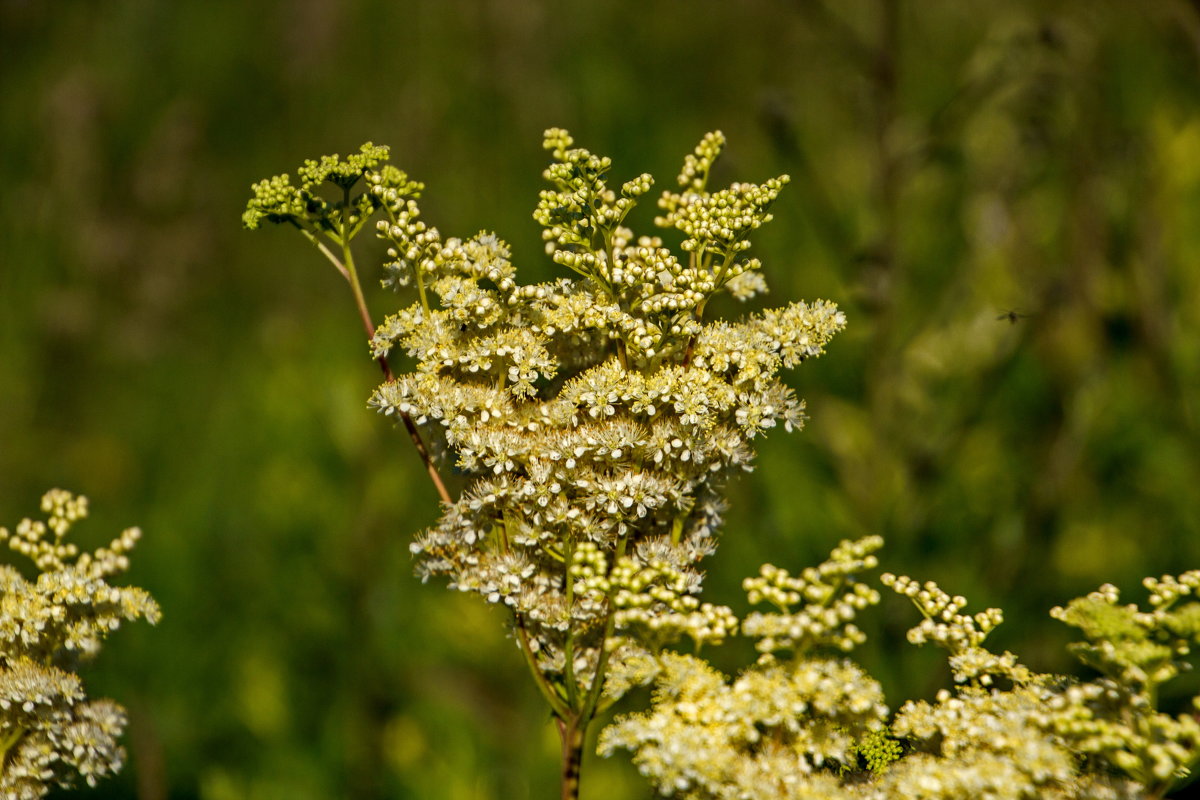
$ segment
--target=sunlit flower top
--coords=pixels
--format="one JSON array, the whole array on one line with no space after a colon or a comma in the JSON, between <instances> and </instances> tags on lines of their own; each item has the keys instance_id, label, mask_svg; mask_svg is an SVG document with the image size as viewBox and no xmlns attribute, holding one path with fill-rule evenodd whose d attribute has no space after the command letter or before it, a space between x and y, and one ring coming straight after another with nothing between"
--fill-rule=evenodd
<instances>
[{"instance_id":1,"label":"sunlit flower top","mask_svg":"<svg viewBox=\"0 0 1200 800\"><path fill-rule=\"evenodd\" d=\"M753 438L779 424L790 430L803 424L803 404L778 377L780 370L815 356L846 321L831 302L795 303L735 321L705 320L707 303L724 290L743 300L765 290L757 259L745 257L753 231L772 218L769 209L787 177L708 192L707 176L725 141L719 133L708 134L685 163L677 191L663 193L657 225L683 233L680 258L657 236L637 236L626 224L628 214L653 185L649 174L609 187L610 160L576 147L565 130L546 132L545 146L554 156L534 217L542 225L548 254L577 277L533 285L519 284L508 246L490 232L467 239L447 238L421 221L411 192L398 190L385 171L366 172L366 181L387 212L377 231L389 244L391 283L418 286L418 302L385 320L372 342L377 356L401 345L416 362L414 371L380 387L371 402L384 413L402 412L441 431L457 469L473 477L462 497L413 546L423 575L447 575L455 587L509 606L531 638L541 671L576 682L595 672L605 638L627 633L659 645L684 635L698 642L720 640L734 629L728 610L696 602L700 576L693 565L712 550L721 509L718 487L732 469L749 468Z\"/></svg>"}]
</instances>

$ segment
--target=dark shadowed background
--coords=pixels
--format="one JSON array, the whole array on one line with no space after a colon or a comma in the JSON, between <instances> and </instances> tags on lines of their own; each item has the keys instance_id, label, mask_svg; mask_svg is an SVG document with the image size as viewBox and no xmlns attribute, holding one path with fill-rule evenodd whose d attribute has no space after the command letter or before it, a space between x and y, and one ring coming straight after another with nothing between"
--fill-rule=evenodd
<instances>
[{"instance_id":1,"label":"dark shadowed background","mask_svg":"<svg viewBox=\"0 0 1200 800\"><path fill-rule=\"evenodd\" d=\"M809 404L809 430L767 437L756 470L733 486L730 520L707 582L709 598L745 610L738 582L765 560L793 569L818 561L840 538L884 534L884 564L1008 612L994 639L1042 670L1069 670L1068 632L1045 616L1050 607L1109 580L1138 598L1140 577L1200 567L1200 16L1194 3L745 0L674 2L117 0L88 2L0 0L0 522L13 526L52 485L90 495L94 518L76 531L92 547L133 523L146 530L129 580L152 590L166 613L161 626L122 629L86 676L93 693L115 696L131 710L130 764L121 777L81 796L145 800L512 799L553 797L557 780L557 738L496 615L476 602L411 578L407 541L437 516L435 496L404 436L365 408L377 378L344 283L294 231L242 232L239 219L251 182L369 140L392 145L393 162L427 184L424 214L448 236L493 229L512 244L525 282L552 275L531 215L540 185L542 129L567 126L582 146L613 157L618 181L648 170L665 186L704 131L722 128L730 142L716 181L794 177L755 246L776 303L825 297L842 305L850 325L824 356L788 378ZM903 643L916 611L885 597L861 654L893 701L930 694L947 679L940 657ZM624 759L590 760L584 798L648 798L649 791ZM359 251L377 320L401 301L374 285L377 245L366 236ZM712 656L728 671L750 658L737 644ZM652 207L634 216L648 230Z\"/></svg>"}]
</instances>

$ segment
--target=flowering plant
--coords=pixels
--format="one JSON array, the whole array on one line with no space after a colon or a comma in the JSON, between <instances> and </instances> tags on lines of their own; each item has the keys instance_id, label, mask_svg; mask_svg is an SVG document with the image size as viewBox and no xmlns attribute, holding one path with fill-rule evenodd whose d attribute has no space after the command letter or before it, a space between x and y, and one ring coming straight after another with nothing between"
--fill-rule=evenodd
<instances>
[{"instance_id":1,"label":"flowering plant","mask_svg":"<svg viewBox=\"0 0 1200 800\"><path fill-rule=\"evenodd\" d=\"M513 633L563 736L563 796L574 796L584 734L595 715L617 698L604 690L609 665L688 636L696 645L725 638L735 622L729 609L698 603L699 561L713 551L721 510L721 483L732 471L749 467L752 439L779 423L791 430L803 421L803 405L777 377L778 371L818 354L845 319L831 302L795 303L735 322L705 320L706 305L721 291L743 300L765 290L758 260L746 256L750 234L772 218L769 209L788 177L708 191L708 175L725 142L720 133L708 134L684 163L677 191L663 193L657 225L683 232L682 261L657 237L635 236L625 218L654 182L645 173L613 189L607 181L612 162L578 147L563 130L553 129L544 140L555 161L544 173L550 184L534 212L553 260L578 276L544 284L520 285L506 243L486 231L469 239L447 238L422 220L416 200L422 186L385 162L387 150L367 144L346 162L332 156L304 165L299 187L282 175L256 185L244 221L250 228L266 221L293 223L311 238L333 231L343 246L371 212L381 212L376 234L388 242L387 284L416 287L417 300L374 330L371 353L383 363L392 348L401 345L416 362L415 371L383 383L370 401L379 411L429 427L470 484L412 547L422 577L445 576L456 590L475 592L510 609ZM325 180L344 189L340 203L320 201L317 187Z\"/></svg>"},{"instance_id":2,"label":"flowering plant","mask_svg":"<svg viewBox=\"0 0 1200 800\"><path fill-rule=\"evenodd\" d=\"M76 670L97 654L105 637L123 622L144 618L154 624L161 616L158 606L144 589L110 585L108 579L128 569L128 553L141 536L139 528L126 529L106 547L83 554L64 538L73 524L87 515L87 498L56 489L44 494L40 508L49 515L45 521L24 519L13 532L0 526L0 540L33 562L39 574L31 581L12 565L0 565L0 796L17 800L34 800L45 796L53 786L71 786L79 776L90 786L121 768L126 754L117 741L126 725L125 710L111 699L89 700Z\"/></svg>"},{"instance_id":3,"label":"flowering plant","mask_svg":"<svg viewBox=\"0 0 1200 800\"><path fill-rule=\"evenodd\" d=\"M750 613L741 623L742 634L758 639L759 661L731 682L697 657L672 653L624 663L613 679L627 683L655 683L655 695L649 712L622 716L601 734L601 752L630 749L639 768L663 794L694 798L960 799L965 798L1158 798L1187 778L1200 760L1200 722L1195 714L1167 714L1156 708L1159 688L1191 665L1185 660L1200 637L1200 570L1146 581L1151 610L1118 604L1118 591L1110 585L1051 611L1053 616L1081 630L1086 640L1072 648L1102 675L1091 681L1034 672L1010 652L995 653L984 642L1004 617L998 608L966 615L966 598L949 595L935 584L885 573L881 583L914 602L923 619L907 633L911 644L934 643L948 651L954 688L940 690L933 702L911 700L889 715L879 684L852 661L832 654L848 652L864 640L853 621L861 610L879 601L878 592L856 578L859 572L875 567L879 536L855 542L841 542L826 562L795 577L771 565L744 583L750 603L770 602L778 611Z\"/></svg>"},{"instance_id":4,"label":"flowering plant","mask_svg":"<svg viewBox=\"0 0 1200 800\"><path fill-rule=\"evenodd\" d=\"M447 238L423 220L417 201L424 187L388 162L388 149L367 144L356 155L305 162L296 185L284 174L256 184L243 219L249 229L270 222L294 225L347 279L384 380L369 401L379 412L402 420L443 500L443 516L411 544L419 572L506 608L514 640L558 725L562 743L562 798L578 797L583 741L592 722L635 685L656 685L650 711L621 717L601 735L601 751L630 748L640 769L664 794L698 798L795 797L1124 797L1161 795L1198 760L1200 728L1192 717L1158 713L1155 688L1183 668L1188 644L1200 637L1200 603L1170 607L1200 585L1200 571L1152 584L1152 613L1119 607L1110 588L1054 612L1089 638L1078 652L1106 676L1090 684L1034 673L1011 655L982 647L1001 612L962 615L964 600L906 578L884 577L884 584L913 599L926 619L909 636L947 647L957 688L889 715L879 684L844 656L865 638L853 619L880 595L856 576L876 566L877 537L841 544L826 563L795 576L771 565L745 584L750 601L776 607L739 620L729 608L701 602L701 561L715 550L726 479L750 467L756 438L774 427L798 428L805 406L779 378L779 371L819 355L846 319L831 302L795 303L732 320L713 319L708 302L723 291L742 301L766 291L760 262L746 253L788 176L711 190L708 176L725 143L721 133L708 133L684 162L676 189L661 194L656 225L682 237L677 254L658 236L638 236L626 223L654 182L648 174L610 185L611 161L576 146L567 132L552 128L544 136L552 161L535 213L550 258L575 276L533 285L519 283L508 246L492 233ZM384 285L416 289L411 303L375 327L368 312L349 244L375 218L375 234L388 244ZM739 631L758 640L760 660L731 684L702 660L669 648L717 644ZM437 462L450 461L467 483L455 499L438 476ZM412 371L394 376L387 357L399 347L414 361Z\"/></svg>"}]
</instances>

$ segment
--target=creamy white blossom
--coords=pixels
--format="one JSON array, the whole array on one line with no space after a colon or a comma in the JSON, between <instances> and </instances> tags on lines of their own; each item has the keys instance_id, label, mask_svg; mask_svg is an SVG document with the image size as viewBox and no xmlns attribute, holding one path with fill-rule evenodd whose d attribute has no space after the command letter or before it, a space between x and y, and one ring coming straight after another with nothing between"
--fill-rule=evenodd
<instances>
[{"instance_id":1,"label":"creamy white blossom","mask_svg":"<svg viewBox=\"0 0 1200 800\"><path fill-rule=\"evenodd\" d=\"M386 319L372 340L375 356L400 346L415 360L415 370L379 387L370 402L384 414L404 413L431 428L470 483L434 528L420 535L413 546L421 576L445 575L455 587L512 609L515 624L534 652L538 670L569 693L595 687L606 640L635 639L654 649L683 638L698 644L720 641L737 630L731 610L696 600L702 576L697 563L712 551L723 481L751 464L753 438L774 427L797 428L804 422L803 403L778 379L779 371L818 354L846 320L831 302L796 303L736 321L706 321L703 307L714 294L727 289L744 298L764 289L757 260L744 258L750 232L771 218L768 210L787 177L709 193L697 176L684 195L664 193L660 223L686 235L683 257L673 254L658 236L635 236L625 217L653 183L647 174L610 189L611 161L576 147L566 131L550 130L545 142L554 157L535 213L553 260L576 277L533 286L519 284L508 246L487 231L465 240L447 237L417 221L419 211L411 200L388 207L376 230L394 252L396 282L418 286L417 302ZM714 133L685 164L684 173L706 172L724 139Z\"/></svg>"},{"instance_id":2,"label":"creamy white blossom","mask_svg":"<svg viewBox=\"0 0 1200 800\"><path fill-rule=\"evenodd\" d=\"M76 668L99 651L102 640L123 622L144 618L155 624L161 615L158 606L143 589L110 585L108 579L128 569L128 554L141 536L138 528L127 529L107 546L82 555L65 537L72 524L87 516L87 498L55 489L43 496L42 509L48 516L44 521L25 519L12 531L0 527L0 540L35 563L38 575L29 581L14 567L0 563L0 797L40 799L55 786L71 786L80 777L90 786L121 768L125 754L118 742L126 721L123 709L110 700L88 700Z\"/></svg>"}]
</instances>

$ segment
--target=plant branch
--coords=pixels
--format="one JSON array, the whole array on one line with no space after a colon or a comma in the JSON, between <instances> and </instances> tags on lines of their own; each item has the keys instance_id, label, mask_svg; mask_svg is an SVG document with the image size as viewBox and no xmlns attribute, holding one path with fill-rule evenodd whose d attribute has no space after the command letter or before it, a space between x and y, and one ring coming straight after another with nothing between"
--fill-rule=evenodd
<instances>
[{"instance_id":1,"label":"plant branch","mask_svg":"<svg viewBox=\"0 0 1200 800\"><path fill-rule=\"evenodd\" d=\"M300 231L310 242L314 244L346 280L350 285L363 326L369 340L374 336L375 328L370 316L357 274L348 241L345 236L340 237L343 253L343 259L339 259L328 247L309 231L301 227ZM443 504L449 504L453 501L440 476L413 420L407 412L400 411L400 416L411 440ZM394 381L395 377L385 357L380 355L376 360L380 367L386 381Z\"/></svg>"},{"instance_id":2,"label":"plant branch","mask_svg":"<svg viewBox=\"0 0 1200 800\"><path fill-rule=\"evenodd\" d=\"M351 277L347 269L334 253L331 252L319 238L311 232L298 224L292 223L296 225L301 234L321 252L340 273L347 281L351 281Z\"/></svg>"},{"instance_id":3,"label":"plant branch","mask_svg":"<svg viewBox=\"0 0 1200 800\"><path fill-rule=\"evenodd\" d=\"M521 647L522 653L538 688L556 716L561 720L569 716L570 711L563 699L556 693L544 675L538 667L530 642L528 633L525 628L520 613L514 611L514 627Z\"/></svg>"},{"instance_id":4,"label":"plant branch","mask_svg":"<svg viewBox=\"0 0 1200 800\"><path fill-rule=\"evenodd\" d=\"M574 657L575 631L573 627L568 629L564 649L564 682L569 704L574 708L579 708L578 688L574 668ZM564 550L564 558L563 567L565 578L565 586L567 614L571 615L574 602L574 582L571 572L574 559L574 542L569 540Z\"/></svg>"},{"instance_id":5,"label":"plant branch","mask_svg":"<svg viewBox=\"0 0 1200 800\"><path fill-rule=\"evenodd\" d=\"M11 748L19 742L26 732L24 728L18 727L7 737L0 741L0 768L6 762L8 753Z\"/></svg>"}]
</instances>

